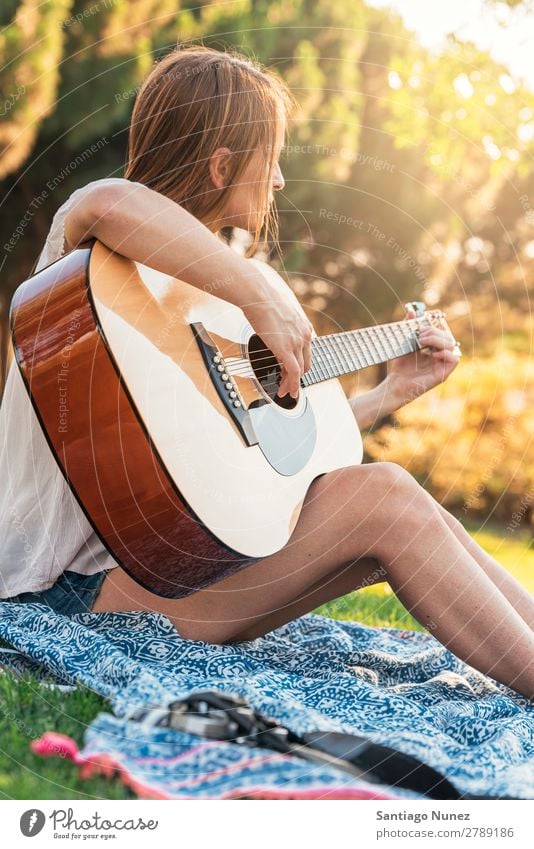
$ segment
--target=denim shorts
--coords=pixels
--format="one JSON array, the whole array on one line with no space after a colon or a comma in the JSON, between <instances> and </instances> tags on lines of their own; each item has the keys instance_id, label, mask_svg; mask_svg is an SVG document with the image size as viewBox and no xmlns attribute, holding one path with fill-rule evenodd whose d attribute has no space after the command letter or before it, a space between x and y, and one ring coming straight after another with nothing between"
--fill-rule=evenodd
<instances>
[{"instance_id":1,"label":"denim shorts","mask_svg":"<svg viewBox=\"0 0 534 849\"><path fill-rule=\"evenodd\" d=\"M94 574L86 575L72 571L66 570L50 588L42 591L21 593L4 600L5 601L22 603L29 602L36 602L44 604L59 613L66 615L91 612L92 607L98 595L105 578L110 570L103 570Z\"/></svg>"}]
</instances>

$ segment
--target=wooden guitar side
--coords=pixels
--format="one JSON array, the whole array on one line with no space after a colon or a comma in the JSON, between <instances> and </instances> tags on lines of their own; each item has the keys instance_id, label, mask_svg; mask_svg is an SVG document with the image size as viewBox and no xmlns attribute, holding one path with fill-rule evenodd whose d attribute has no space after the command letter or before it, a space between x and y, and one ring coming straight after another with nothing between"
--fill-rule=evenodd
<instances>
[{"instance_id":1,"label":"wooden guitar side","mask_svg":"<svg viewBox=\"0 0 534 849\"><path fill-rule=\"evenodd\" d=\"M212 385L190 327L191 321L202 321L227 356L241 355L251 330L240 311L221 299L113 253L97 240L72 251L25 282L14 295L11 317L15 356L52 452L91 524L113 557L139 584L163 597L180 598L278 551L290 539L311 480L324 472L361 461L361 437L338 380L332 379L304 390L316 419L317 445L307 465L295 475L280 475L267 461L258 445L246 446ZM254 379L236 377L247 404L261 396ZM300 406L282 415L299 416Z\"/></svg>"}]
</instances>

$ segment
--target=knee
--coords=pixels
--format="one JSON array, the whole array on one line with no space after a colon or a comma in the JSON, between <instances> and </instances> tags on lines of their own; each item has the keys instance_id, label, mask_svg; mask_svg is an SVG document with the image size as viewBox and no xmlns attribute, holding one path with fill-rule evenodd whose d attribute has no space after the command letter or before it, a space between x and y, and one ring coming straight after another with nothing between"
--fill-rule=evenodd
<instances>
[{"instance_id":1,"label":"knee","mask_svg":"<svg viewBox=\"0 0 534 849\"><path fill-rule=\"evenodd\" d=\"M402 539L408 541L416 535L424 525L427 529L435 521L439 521L439 514L430 496L408 471L399 465L390 462L372 463L370 474L373 481L369 499L367 517L374 530L377 542L372 552L380 557L384 554L382 547L389 545L393 538L398 542Z\"/></svg>"},{"instance_id":2,"label":"knee","mask_svg":"<svg viewBox=\"0 0 534 849\"><path fill-rule=\"evenodd\" d=\"M382 513L398 510L399 503L404 505L415 500L420 501L430 498L409 472L399 465L392 462L374 462L357 466L349 466L331 473L336 479L336 488L341 487L342 496L347 504L351 500L359 509L364 508L366 514L379 508Z\"/></svg>"},{"instance_id":3,"label":"knee","mask_svg":"<svg viewBox=\"0 0 534 849\"><path fill-rule=\"evenodd\" d=\"M372 495L371 502L375 502L386 513L396 513L400 507L415 506L419 509L424 509L425 503L430 501L430 497L410 473L401 466L392 462L379 462L370 465L369 477L372 485Z\"/></svg>"},{"instance_id":4,"label":"knee","mask_svg":"<svg viewBox=\"0 0 534 849\"><path fill-rule=\"evenodd\" d=\"M399 491L403 493L417 489L419 485L410 473L403 467L396 463L385 461L383 462L377 462L372 464L372 468L377 478L380 482L381 487L388 491L395 492Z\"/></svg>"}]
</instances>

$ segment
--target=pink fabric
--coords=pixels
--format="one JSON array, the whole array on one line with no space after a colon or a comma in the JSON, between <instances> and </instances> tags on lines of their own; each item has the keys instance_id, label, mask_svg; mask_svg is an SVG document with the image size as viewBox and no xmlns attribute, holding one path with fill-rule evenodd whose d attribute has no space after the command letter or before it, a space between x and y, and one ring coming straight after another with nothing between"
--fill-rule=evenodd
<instances>
[{"instance_id":1,"label":"pink fabric","mask_svg":"<svg viewBox=\"0 0 534 849\"><path fill-rule=\"evenodd\" d=\"M109 753L96 753L86 757L81 754L75 741L67 735L55 732L45 732L42 737L30 743L30 747L34 753L43 757L55 756L70 760L80 767L80 778L86 779L98 774L110 778L116 773L121 782L132 789L140 798L165 799L175 798L158 789L138 780L119 760ZM333 788L320 787L303 790L287 790L248 786L242 789L238 788L220 798L225 799L239 798L244 796L257 799L326 799L363 800L367 799L384 800L393 800L399 797L382 792L360 788L349 788L345 787ZM145 760L152 762L157 761L167 765L188 756L191 750L175 759L138 758L140 764ZM190 786L200 783L205 779L202 775L184 782L180 786ZM244 764L240 762L225 769L226 773L243 768ZM263 759L265 761L286 756L275 753ZM188 798L181 793L179 798Z\"/></svg>"}]
</instances>

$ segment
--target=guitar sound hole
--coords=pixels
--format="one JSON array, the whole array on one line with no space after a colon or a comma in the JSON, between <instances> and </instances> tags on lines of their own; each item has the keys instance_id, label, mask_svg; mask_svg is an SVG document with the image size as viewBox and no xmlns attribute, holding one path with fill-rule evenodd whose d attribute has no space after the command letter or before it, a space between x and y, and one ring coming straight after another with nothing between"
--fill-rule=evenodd
<instances>
[{"instance_id":1,"label":"guitar sound hole","mask_svg":"<svg viewBox=\"0 0 534 849\"><path fill-rule=\"evenodd\" d=\"M270 350L265 345L261 338L255 334L249 339L248 346L248 354L250 362L256 377L266 395L274 402L285 409L291 409L295 407L298 399L294 399L288 394L281 398L277 395L280 379L281 368L278 362Z\"/></svg>"}]
</instances>

